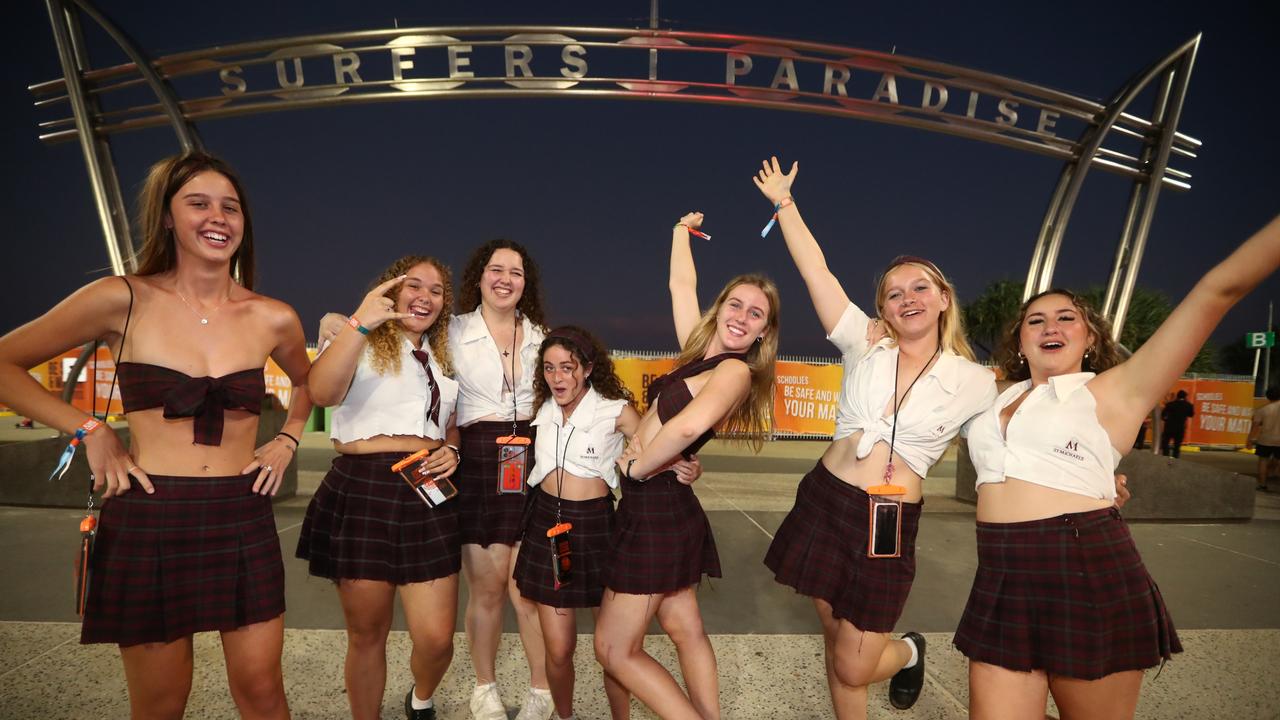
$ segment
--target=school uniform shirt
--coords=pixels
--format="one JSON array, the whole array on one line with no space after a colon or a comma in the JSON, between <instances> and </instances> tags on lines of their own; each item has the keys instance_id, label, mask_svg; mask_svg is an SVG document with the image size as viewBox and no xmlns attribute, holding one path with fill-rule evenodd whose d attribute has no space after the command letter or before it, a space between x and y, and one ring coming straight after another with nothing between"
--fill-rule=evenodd
<instances>
[{"instance_id":1,"label":"school uniform shirt","mask_svg":"<svg viewBox=\"0 0 1280 720\"><path fill-rule=\"evenodd\" d=\"M624 450L624 435L616 429L617 421L627 403L624 399L610 400L601 397L593 388L589 388L566 422L561 409L552 398L544 402L531 424L538 427L535 449L535 463L528 479L529 486L535 486L558 467L563 467L566 473L585 478L601 477L611 489L619 486L619 474L615 463Z\"/></svg>"},{"instance_id":2,"label":"school uniform shirt","mask_svg":"<svg viewBox=\"0 0 1280 720\"><path fill-rule=\"evenodd\" d=\"M942 455L963 424L989 406L996 396L994 373L952 352L944 352L924 375L920 377L899 409L895 434L891 407L896 388L895 375L899 352L895 343L886 337L870 348L865 337L869 317L851 302L827 339L841 351L844 372L839 399L834 440L862 431L856 450L857 459L868 457L877 442L888 444L894 437L893 450L921 479Z\"/></svg>"},{"instance_id":3,"label":"school uniform shirt","mask_svg":"<svg viewBox=\"0 0 1280 720\"><path fill-rule=\"evenodd\" d=\"M503 369L510 373L511 356L503 356L477 307L475 311L454 317L449 327L449 345L460 390L457 408L459 426L465 426L483 417L494 416L502 420L513 420L516 414L532 416L533 390L532 375L540 370L536 366L539 347L545 336L544 331L522 314L523 342L517 350L519 354L520 376L514 392L514 408L511 392L504 392L505 375Z\"/></svg>"},{"instance_id":4,"label":"school uniform shirt","mask_svg":"<svg viewBox=\"0 0 1280 720\"><path fill-rule=\"evenodd\" d=\"M332 412L330 436L332 440L344 443L382 435L393 436L400 435L442 440L459 397L459 382L446 376L424 338L422 350L428 353L431 370L440 392L438 422L431 420L432 394L424 367L412 353L415 348L407 339L402 340L399 372L377 373L372 366L372 347L367 347L361 355L345 398Z\"/></svg>"},{"instance_id":5,"label":"school uniform shirt","mask_svg":"<svg viewBox=\"0 0 1280 720\"><path fill-rule=\"evenodd\" d=\"M1116 496L1114 474L1121 457L1097 418L1095 397L1085 384L1096 374L1084 372L1051 377L1047 383L1034 387L1011 417L1003 436L1000 430L1000 412L1032 386L1030 379L1013 385L1002 392L992 407L974 420L968 429L968 445L977 474L976 485L1003 482L1008 477L1092 498L1114 500Z\"/></svg>"}]
</instances>

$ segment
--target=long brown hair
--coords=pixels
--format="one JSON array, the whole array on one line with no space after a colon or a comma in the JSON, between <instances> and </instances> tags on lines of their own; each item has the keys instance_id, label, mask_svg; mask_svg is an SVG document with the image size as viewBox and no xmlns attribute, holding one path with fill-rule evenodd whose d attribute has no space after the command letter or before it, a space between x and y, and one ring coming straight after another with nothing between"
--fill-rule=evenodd
<instances>
[{"instance_id":1,"label":"long brown hair","mask_svg":"<svg viewBox=\"0 0 1280 720\"><path fill-rule=\"evenodd\" d=\"M740 285L753 285L764 293L769 303L766 330L759 342L753 343L745 360L750 369L752 381L748 397L731 411L720 426L722 432L747 439L757 452L769 434L772 426L777 351L779 342L780 298L776 284L764 274L744 274L731 279L721 291L712 305L702 316L690 334L676 361L677 366L701 360L715 334L718 312L733 290Z\"/></svg>"},{"instance_id":2,"label":"long brown hair","mask_svg":"<svg viewBox=\"0 0 1280 720\"><path fill-rule=\"evenodd\" d=\"M427 330L427 340L433 355L444 373L450 377L454 374L448 346L448 327L452 316L449 311L453 298L451 272L447 266L433 256L409 255L396 260L376 279L369 285L371 289L382 283L405 274L412 268L420 264L425 264L437 269L444 287L444 292L437 318ZM380 375L399 372L401 367L402 347L401 324L397 321L388 321L371 331L367 338L372 356L371 366ZM385 292L384 296L395 302L401 286L395 285Z\"/></svg>"},{"instance_id":3,"label":"long brown hair","mask_svg":"<svg viewBox=\"0 0 1280 720\"><path fill-rule=\"evenodd\" d=\"M609 400L624 400L633 404L633 395L617 374L614 364L605 347L593 334L578 326L566 325L550 331L540 346L534 376L534 397L533 406L535 413L552 394L542 371L545 354L552 346L559 346L570 352L581 367L591 366L590 374L586 379L587 387L595 389L600 396Z\"/></svg>"},{"instance_id":4,"label":"long brown hair","mask_svg":"<svg viewBox=\"0 0 1280 720\"><path fill-rule=\"evenodd\" d=\"M223 175L232 185L238 197L243 221L242 241L231 259L230 273L246 289L253 290L255 270L253 233L250 206L239 177L227 163L214 155L201 151L193 151L182 155L171 156L156 163L151 167L139 196L139 224L142 228L143 242L141 249L134 255L138 275L158 274L174 268L177 262L176 243L173 229L166 227L165 218L170 213L169 205L179 189L199 173L210 171Z\"/></svg>"},{"instance_id":5,"label":"long brown hair","mask_svg":"<svg viewBox=\"0 0 1280 720\"><path fill-rule=\"evenodd\" d=\"M877 313L883 318L883 309L887 293L886 281L892 271L904 265L909 265L921 269L938 290L949 298L949 307L941 313L939 320L939 344L942 351L955 353L971 361L977 360L965 336L960 304L954 287L935 264L922 258L910 257L900 257L891 263L881 275L878 281L876 293L876 301ZM886 321L884 325L890 337L897 343L897 331L890 322Z\"/></svg>"},{"instance_id":6,"label":"long brown hair","mask_svg":"<svg viewBox=\"0 0 1280 720\"><path fill-rule=\"evenodd\" d=\"M1087 300L1073 292L1062 288L1055 288L1034 295L1023 303L1016 318L1008 327L994 358L1007 379L1017 381L1027 380L1030 376L1030 369L1021 353L1020 332L1029 307L1038 300L1049 295L1060 295L1068 299L1084 319L1086 326L1095 339L1082 361L1082 371L1100 373L1122 362L1120 350L1113 339L1109 321L1094 309Z\"/></svg>"},{"instance_id":7,"label":"long brown hair","mask_svg":"<svg viewBox=\"0 0 1280 720\"><path fill-rule=\"evenodd\" d=\"M526 316L539 328L546 328L539 268L537 264L524 246L514 241L500 238L488 241L475 249L465 265L457 300L456 313L461 314L473 312L481 303L479 284L485 268L494 253L501 249L507 249L517 253L521 257L524 273L524 288L517 309Z\"/></svg>"}]
</instances>

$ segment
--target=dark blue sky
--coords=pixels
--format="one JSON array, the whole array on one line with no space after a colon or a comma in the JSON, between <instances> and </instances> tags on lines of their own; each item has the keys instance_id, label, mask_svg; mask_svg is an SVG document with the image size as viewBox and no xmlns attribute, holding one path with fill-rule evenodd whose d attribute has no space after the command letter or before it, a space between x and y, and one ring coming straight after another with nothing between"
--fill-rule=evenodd
<instances>
[{"instance_id":1,"label":"dark blue sky","mask_svg":"<svg viewBox=\"0 0 1280 720\"><path fill-rule=\"evenodd\" d=\"M359 105L208 121L198 126L207 146L239 168L254 206L260 291L295 305L311 337L321 311L354 309L369 280L393 258L410 252L435 254L459 269L473 245L498 235L528 244L543 268L550 319L593 327L614 348L674 350L665 286L670 225L690 208L705 211L713 243L695 242L705 301L733 274L762 269L777 278L783 294L783 353L832 355L777 231L762 242L758 234L770 211L749 178L770 152L802 164L794 195L853 299L869 307L878 269L899 253L932 257L953 279L965 300L996 279L1024 279L1036 232L1061 165L1057 161L978 142L903 128L806 114L671 103L519 99ZM1200 30L1205 33L1180 129L1204 142L1199 158L1174 164L1193 174L1191 192L1162 192L1139 283L1179 299L1205 270L1280 209L1275 161L1280 160L1274 19L1260 3L1202 5L1190 10L1168 3L983 4L981 11L957 10L952 3L702 2L666 0L661 7L664 27L813 40L934 59L1100 99ZM13 43L6 48L4 156L10 158L5 190L7 303L0 310L0 332L37 315L108 265L79 148L73 143L43 146L35 124L55 115L33 108L26 85L61 75L43 3L25 0L6 10ZM286 3L139 3L103 0L99 5L152 56L237 42L328 31L456 24L531 24L631 27L647 24L648 2ZM1073 216L1055 280L1081 288L1106 281L1129 185L1122 177L1094 170ZM170 130L152 129L113 137L121 182L132 200L147 164L178 149ZM1280 281L1272 278L1228 316L1216 337L1225 344L1265 325L1266 301L1276 296ZM122 62L124 58L86 21L95 64Z\"/></svg>"}]
</instances>

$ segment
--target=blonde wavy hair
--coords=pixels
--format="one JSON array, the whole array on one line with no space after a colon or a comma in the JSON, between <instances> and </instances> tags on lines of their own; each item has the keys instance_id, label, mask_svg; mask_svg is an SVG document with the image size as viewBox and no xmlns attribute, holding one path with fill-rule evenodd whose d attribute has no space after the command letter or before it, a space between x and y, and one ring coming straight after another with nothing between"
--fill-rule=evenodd
<instances>
[{"instance_id":1,"label":"blonde wavy hair","mask_svg":"<svg viewBox=\"0 0 1280 720\"><path fill-rule=\"evenodd\" d=\"M890 263L878 280L876 295L877 314L884 318L883 310L887 292L886 282L890 273L903 265L909 265L923 270L929 281L949 299L949 307L941 313L939 320L939 345L944 352L952 352L971 361L977 361L965 335L960 304L954 287L934 264L926 259L913 256L900 256ZM884 324L890 338L897 343L897 333L892 324L886 320Z\"/></svg>"},{"instance_id":2,"label":"blonde wavy hair","mask_svg":"<svg viewBox=\"0 0 1280 720\"><path fill-rule=\"evenodd\" d=\"M448 346L448 329L451 316L450 309L453 303L453 287L451 273L447 265L434 257L417 255L409 255L396 260L370 284L371 289L381 283L405 274L412 268L420 264L427 264L438 271L444 287L444 294L438 316L426 332L429 347L444 373L449 376L453 376L453 368ZM372 368L380 375L399 372L401 368L401 324L396 321L384 323L370 332L367 339L370 347ZM394 286L383 295L396 303L400 286Z\"/></svg>"},{"instance_id":3,"label":"blonde wavy hair","mask_svg":"<svg viewBox=\"0 0 1280 720\"><path fill-rule=\"evenodd\" d=\"M752 344L745 360L750 369L752 380L748 396L731 411L718 427L722 433L747 441L757 453L772 429L777 350L779 342L780 296L776 284L764 274L744 274L731 279L721 291L712 306L706 310L690 334L675 363L679 366L702 359L716 331L716 319L721 308L735 288L741 285L753 285L764 293L769 303L765 332L760 341Z\"/></svg>"}]
</instances>

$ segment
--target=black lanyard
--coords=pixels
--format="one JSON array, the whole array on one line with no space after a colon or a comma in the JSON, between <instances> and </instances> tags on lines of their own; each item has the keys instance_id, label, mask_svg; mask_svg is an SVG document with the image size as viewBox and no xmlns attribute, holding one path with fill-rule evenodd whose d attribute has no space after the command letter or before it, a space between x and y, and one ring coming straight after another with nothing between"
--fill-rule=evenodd
<instances>
[{"instance_id":1,"label":"black lanyard","mask_svg":"<svg viewBox=\"0 0 1280 720\"><path fill-rule=\"evenodd\" d=\"M556 525L561 525L561 508L563 492L563 482L565 471L563 463L567 461L568 451L568 447L571 442L573 434L576 428L571 428L564 447L564 453L562 457L560 454L560 447L559 440L562 424L556 424L556 446L553 454L558 472L558 481L556 515ZM562 423L565 419L562 416Z\"/></svg>"},{"instance_id":2,"label":"black lanyard","mask_svg":"<svg viewBox=\"0 0 1280 720\"><path fill-rule=\"evenodd\" d=\"M891 433L890 450L884 476L885 484L889 484L894 476L893 454L896 440L896 427L900 402L897 392L901 355L901 348L899 347L895 362L894 391L893 418ZM901 402L905 403L905 399L916 383L930 367L934 360L942 352L940 347L930 358L902 395Z\"/></svg>"}]
</instances>

